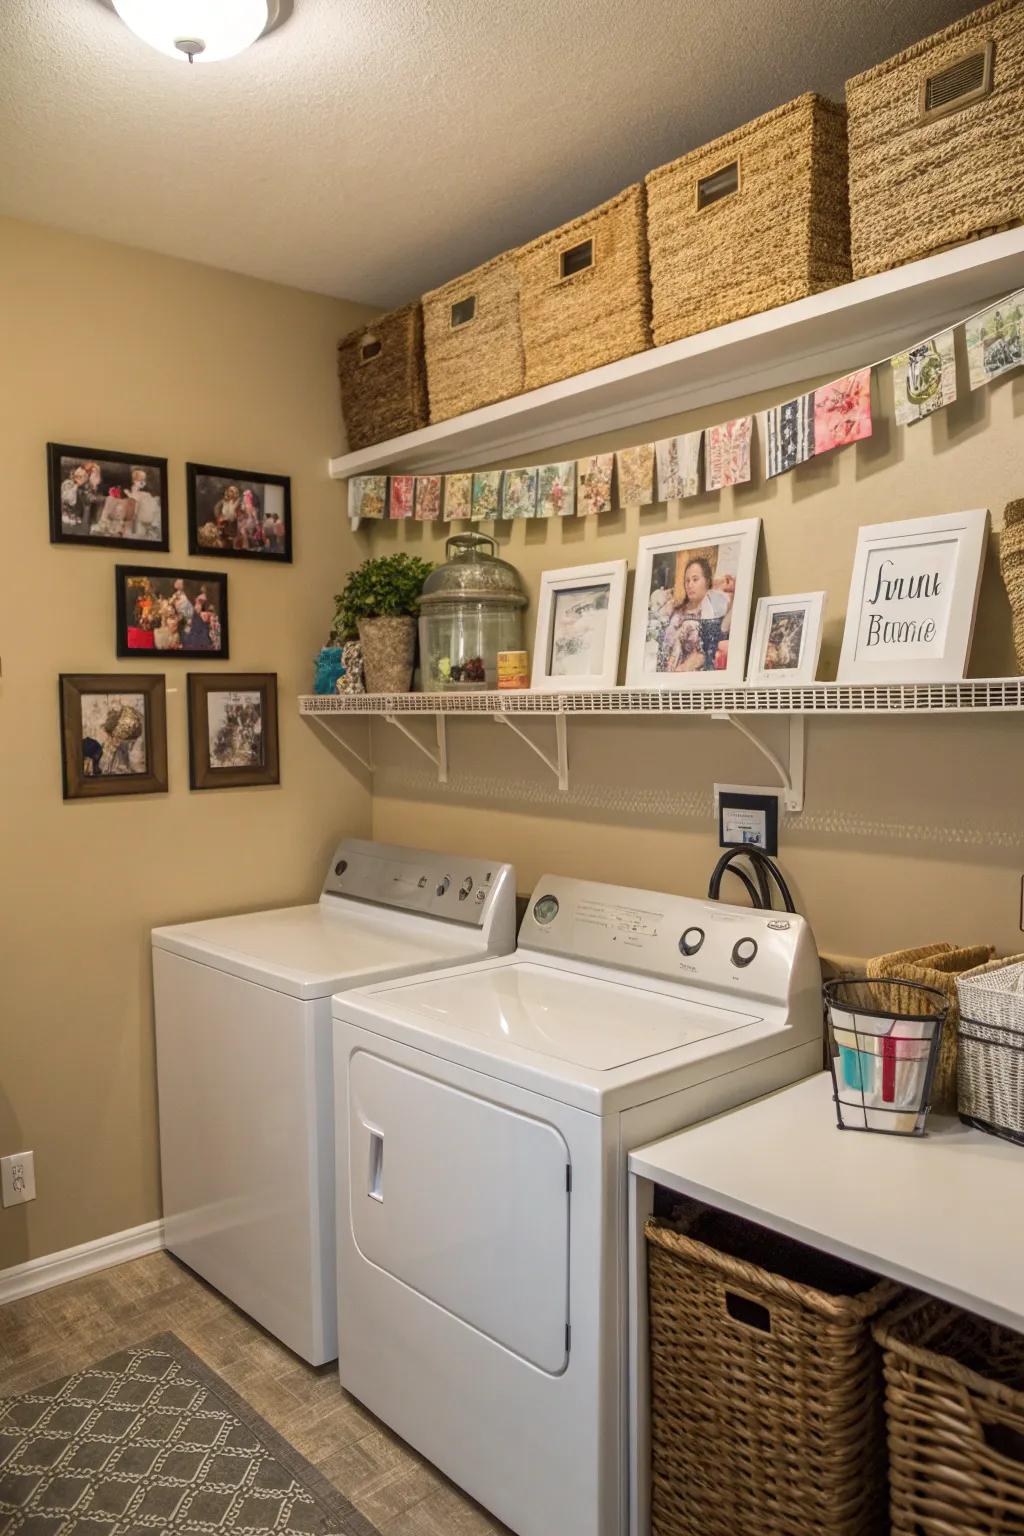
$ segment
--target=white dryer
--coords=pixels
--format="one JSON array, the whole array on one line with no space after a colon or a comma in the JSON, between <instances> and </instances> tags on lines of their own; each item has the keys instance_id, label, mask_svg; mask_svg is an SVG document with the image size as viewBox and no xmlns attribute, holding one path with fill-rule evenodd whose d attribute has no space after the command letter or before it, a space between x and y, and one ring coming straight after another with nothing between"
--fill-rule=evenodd
<instances>
[{"instance_id":1,"label":"white dryer","mask_svg":"<svg viewBox=\"0 0 1024 1536\"><path fill-rule=\"evenodd\" d=\"M515 879L511 866L348 839L335 849L318 903L157 929L152 934L165 1245L296 1353L318 1365L337 1354L333 1090L330 997L341 989L508 952L515 944Z\"/></svg>"},{"instance_id":2,"label":"white dryer","mask_svg":"<svg viewBox=\"0 0 1024 1536\"><path fill-rule=\"evenodd\" d=\"M822 1026L819 961L810 928L802 918L559 877L544 877L534 891L515 954L426 977L343 993L333 998L339 1200L340 1376L345 1387L520 1536L621 1536L627 1521L627 1372L626 1153L633 1147L819 1070Z\"/></svg>"}]
</instances>

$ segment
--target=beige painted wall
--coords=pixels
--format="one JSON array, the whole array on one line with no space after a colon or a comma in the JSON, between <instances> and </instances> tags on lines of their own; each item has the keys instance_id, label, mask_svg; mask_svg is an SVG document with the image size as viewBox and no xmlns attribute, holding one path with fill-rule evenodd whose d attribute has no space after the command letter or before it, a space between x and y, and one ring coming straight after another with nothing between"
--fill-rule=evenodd
<instances>
[{"instance_id":1,"label":"beige painted wall","mask_svg":"<svg viewBox=\"0 0 1024 1536\"><path fill-rule=\"evenodd\" d=\"M0 1212L0 1268L153 1219L160 1213L148 931L157 924L314 898L331 844L340 833L369 831L369 796L293 706L309 685L313 655L326 636L334 594L354 555L341 489L326 477L326 460L343 441L335 374L336 338L369 312L352 305L121 247L0 220L0 424L5 481L0 601L0 1152L36 1151L37 1202ZM47 439L163 455L169 459L171 552L151 562L187 565L184 464L187 459L291 474L295 523L295 564L270 568L228 560L232 658L209 669L277 671L280 692L281 784L276 788L189 793L184 662L152 665L167 674L170 793L161 796L63 803L58 745L57 673L143 669L114 657L114 551L49 545L44 452Z\"/></svg>"},{"instance_id":2,"label":"beige painted wall","mask_svg":"<svg viewBox=\"0 0 1024 1536\"><path fill-rule=\"evenodd\" d=\"M1006 953L1024 949L1019 927L1021 874L1024 870L1024 720L1007 718L807 722L807 808L783 827L780 859L825 951L860 956L940 937L992 940ZM440 791L419 755L377 727L374 831L379 838L453 846L515 861L521 892L547 870L701 895L718 852L711 809L714 782L772 783L771 769L728 725L706 721L571 721L569 726L571 789L566 797L525 746L491 723L456 721L449 726L450 787ZM757 594L828 590L821 677L835 676L857 527L867 523L987 505L997 525L1006 500L1024 495L1024 373L968 396L932 420L902 430L894 424L890 382L882 373L873 439L767 483L758 469L751 485L679 504L586 519L497 524L500 552L521 570L532 597L526 628L532 644L537 586L542 570L625 556L634 568L638 534L760 515L763 520ZM978 677L1015 674L1008 605L999 579L993 540L985 575L970 671ZM541 454L546 461L688 430L778 401L778 390ZM375 525L358 537L375 552L400 546L441 561L446 528L433 525ZM784 725L754 722L784 759L789 746ZM542 745L547 726L531 728Z\"/></svg>"}]
</instances>

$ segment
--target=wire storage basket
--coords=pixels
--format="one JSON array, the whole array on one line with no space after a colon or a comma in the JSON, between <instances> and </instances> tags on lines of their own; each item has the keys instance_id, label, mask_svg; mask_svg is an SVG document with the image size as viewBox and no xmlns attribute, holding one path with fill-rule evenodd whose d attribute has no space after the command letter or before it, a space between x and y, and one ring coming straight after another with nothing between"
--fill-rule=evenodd
<instances>
[{"instance_id":1,"label":"wire storage basket","mask_svg":"<svg viewBox=\"0 0 1024 1536\"><path fill-rule=\"evenodd\" d=\"M963 974L957 982L961 1014L958 1080L958 1109L963 1122L1024 1146L1024 955L993 962Z\"/></svg>"},{"instance_id":2,"label":"wire storage basket","mask_svg":"<svg viewBox=\"0 0 1024 1536\"><path fill-rule=\"evenodd\" d=\"M924 1135L932 1087L948 1005L942 991L900 978L854 977L826 982L824 989L829 1043L829 1058L839 1128L907 1135ZM913 996L913 1008L907 1006L907 996Z\"/></svg>"}]
</instances>

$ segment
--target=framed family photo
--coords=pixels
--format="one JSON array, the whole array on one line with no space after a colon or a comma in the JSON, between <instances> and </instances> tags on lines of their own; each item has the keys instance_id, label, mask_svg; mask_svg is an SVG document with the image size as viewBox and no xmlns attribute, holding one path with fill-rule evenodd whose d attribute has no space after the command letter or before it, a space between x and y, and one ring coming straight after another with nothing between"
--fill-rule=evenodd
<instances>
[{"instance_id":1,"label":"framed family photo","mask_svg":"<svg viewBox=\"0 0 1024 1536\"><path fill-rule=\"evenodd\" d=\"M164 675L113 674L60 675L59 683L63 793L65 799L84 799L167 791L168 785L165 690Z\"/></svg>"},{"instance_id":2,"label":"framed family photo","mask_svg":"<svg viewBox=\"0 0 1024 1536\"><path fill-rule=\"evenodd\" d=\"M613 561L546 572L541 577L531 688L544 691L611 688L616 685L624 608L627 564L626 560Z\"/></svg>"},{"instance_id":3,"label":"framed family photo","mask_svg":"<svg viewBox=\"0 0 1024 1536\"><path fill-rule=\"evenodd\" d=\"M753 624L747 678L749 685L802 685L815 681L820 653L825 592L764 597L758 601Z\"/></svg>"},{"instance_id":4,"label":"framed family photo","mask_svg":"<svg viewBox=\"0 0 1024 1536\"><path fill-rule=\"evenodd\" d=\"M188 674L190 787L197 790L279 784L279 754L276 674Z\"/></svg>"},{"instance_id":5,"label":"framed family photo","mask_svg":"<svg viewBox=\"0 0 1024 1536\"><path fill-rule=\"evenodd\" d=\"M743 681L760 527L759 517L727 524L677 529L639 539L626 679L627 687L660 689L719 686Z\"/></svg>"},{"instance_id":6,"label":"framed family photo","mask_svg":"<svg viewBox=\"0 0 1024 1536\"><path fill-rule=\"evenodd\" d=\"M189 553L195 555L215 553L219 556L282 562L292 561L292 524L290 477L188 463L186 469Z\"/></svg>"},{"instance_id":7,"label":"framed family photo","mask_svg":"<svg viewBox=\"0 0 1024 1536\"><path fill-rule=\"evenodd\" d=\"M48 484L51 542L124 549L169 550L167 459L146 455L47 443Z\"/></svg>"},{"instance_id":8,"label":"framed family photo","mask_svg":"<svg viewBox=\"0 0 1024 1536\"><path fill-rule=\"evenodd\" d=\"M159 654L193 659L226 659L229 655L228 630L227 577L222 573L160 567L151 568L119 565L115 567L116 599L116 650L119 657Z\"/></svg>"}]
</instances>

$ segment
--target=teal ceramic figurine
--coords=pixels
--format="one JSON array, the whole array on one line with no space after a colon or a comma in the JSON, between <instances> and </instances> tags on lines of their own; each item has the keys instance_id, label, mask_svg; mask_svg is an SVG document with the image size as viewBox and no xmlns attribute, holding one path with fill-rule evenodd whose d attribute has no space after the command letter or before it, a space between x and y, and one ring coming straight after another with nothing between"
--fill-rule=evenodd
<instances>
[{"instance_id":1,"label":"teal ceramic figurine","mask_svg":"<svg viewBox=\"0 0 1024 1536\"><path fill-rule=\"evenodd\" d=\"M321 649L315 663L314 694L334 694L338 680L344 675L345 669L342 660L342 648L337 646L329 646Z\"/></svg>"}]
</instances>

